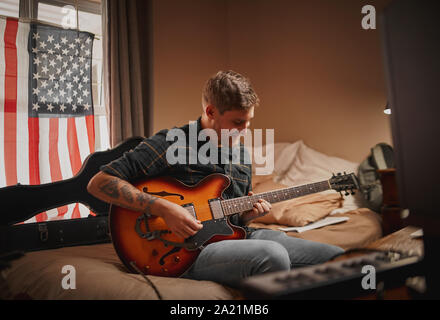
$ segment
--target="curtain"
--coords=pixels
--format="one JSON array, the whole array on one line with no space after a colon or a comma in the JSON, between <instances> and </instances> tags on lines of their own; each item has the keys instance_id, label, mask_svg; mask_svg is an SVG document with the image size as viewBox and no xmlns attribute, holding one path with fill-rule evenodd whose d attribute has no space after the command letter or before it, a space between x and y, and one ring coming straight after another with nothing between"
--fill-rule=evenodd
<instances>
[{"instance_id":1,"label":"curtain","mask_svg":"<svg viewBox=\"0 0 440 320\"><path fill-rule=\"evenodd\" d=\"M104 47L104 75L106 80L105 95L110 134L110 143L112 147L131 136L150 136L152 132L152 92L151 88L152 70L152 52L151 48L152 36L152 0L103 0Z\"/></svg>"}]
</instances>

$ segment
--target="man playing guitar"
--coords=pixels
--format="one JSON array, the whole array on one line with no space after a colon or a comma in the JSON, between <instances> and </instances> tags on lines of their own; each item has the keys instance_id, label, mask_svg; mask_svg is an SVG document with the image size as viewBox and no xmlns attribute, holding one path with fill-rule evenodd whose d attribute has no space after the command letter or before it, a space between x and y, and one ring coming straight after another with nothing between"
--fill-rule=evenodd
<instances>
[{"instance_id":1,"label":"man playing guitar","mask_svg":"<svg viewBox=\"0 0 440 320\"><path fill-rule=\"evenodd\" d=\"M166 152L172 142L166 139L168 130L164 129L144 140L134 149L108 164L101 167L101 171L90 180L87 190L94 196L111 204L162 218L172 233L184 239L193 236L203 228L203 223L182 206L160 197L141 191L132 184L136 180L149 177L170 176L188 185L194 185L213 173L220 173L230 178L230 185L223 191L222 198L230 199L247 195L252 195L251 184L252 169L250 164L243 163L235 164L219 161L212 163L171 164L167 161ZM209 280L236 287L243 278L267 272L273 272L303 266L322 263L342 253L343 249L336 246L290 237L283 232L266 229L253 229L246 226L253 218L269 213L272 204L262 199L253 204L252 210L233 215L229 219L234 225L241 226L246 232L246 239L234 239L210 243L201 247L200 253L195 261L182 277L200 280ZM258 105L259 100L248 79L233 71L220 71L208 80L203 91L202 101L203 112L197 121L197 136L201 129L213 129L217 134L220 146L221 129L236 129L241 132L249 127L250 122L254 116L254 108ZM231 146L239 143L239 137L233 137ZM188 134L189 124L179 129ZM245 154L244 146L240 144L240 153ZM220 158L232 155L219 152Z\"/></svg>"}]
</instances>

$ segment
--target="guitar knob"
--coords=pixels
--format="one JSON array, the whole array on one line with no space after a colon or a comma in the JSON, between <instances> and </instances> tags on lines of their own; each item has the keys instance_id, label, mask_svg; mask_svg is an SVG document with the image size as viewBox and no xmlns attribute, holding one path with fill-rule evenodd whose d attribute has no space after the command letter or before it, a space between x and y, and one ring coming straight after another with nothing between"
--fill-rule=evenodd
<instances>
[{"instance_id":1,"label":"guitar knob","mask_svg":"<svg viewBox=\"0 0 440 320\"><path fill-rule=\"evenodd\" d=\"M181 257L177 256L175 258L174 256L174 260L176 263L180 262L180 258Z\"/></svg>"}]
</instances>

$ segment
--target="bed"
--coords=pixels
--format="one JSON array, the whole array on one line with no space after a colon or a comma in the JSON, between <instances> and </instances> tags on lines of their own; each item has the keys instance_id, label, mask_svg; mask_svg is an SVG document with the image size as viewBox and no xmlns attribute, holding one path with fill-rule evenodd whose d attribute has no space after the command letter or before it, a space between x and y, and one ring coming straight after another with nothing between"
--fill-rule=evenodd
<instances>
[{"instance_id":1,"label":"bed","mask_svg":"<svg viewBox=\"0 0 440 320\"><path fill-rule=\"evenodd\" d=\"M146 280L142 275L129 272L120 260L111 242L93 245L66 247L57 249L28 252L24 256L12 261L10 267L1 271L0 291L3 299L33 299L52 300L56 299L115 300L147 300L161 299L168 300L210 300L239 299L243 298L240 290L227 287L215 282L153 276L147 276ZM343 198L336 192L331 190L274 204L271 213L252 222L250 227L277 229L282 227L303 226L329 216L348 217L347 221L303 232L286 232L290 236L337 245L346 250L365 246L382 236L381 218L379 214L364 207L360 193ZM277 143L271 146L274 151L274 170L261 174L260 165L253 163L253 192L257 193L329 179L333 172L357 172L358 164L340 158L329 156L311 148L302 141L291 143Z\"/></svg>"}]
</instances>

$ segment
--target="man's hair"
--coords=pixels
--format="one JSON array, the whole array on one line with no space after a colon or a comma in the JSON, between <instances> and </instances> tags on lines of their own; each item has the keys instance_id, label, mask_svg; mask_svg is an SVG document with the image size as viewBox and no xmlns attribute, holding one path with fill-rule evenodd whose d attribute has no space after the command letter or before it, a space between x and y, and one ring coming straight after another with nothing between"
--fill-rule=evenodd
<instances>
[{"instance_id":1,"label":"man's hair","mask_svg":"<svg viewBox=\"0 0 440 320\"><path fill-rule=\"evenodd\" d=\"M214 105L222 115L225 111L234 110L246 110L259 105L259 99L254 91L249 80L243 76L236 72L230 70L228 71L220 71L209 79L207 81L203 90L203 101L205 105L210 104Z\"/></svg>"}]
</instances>

